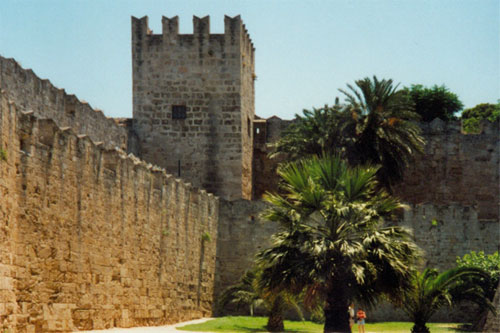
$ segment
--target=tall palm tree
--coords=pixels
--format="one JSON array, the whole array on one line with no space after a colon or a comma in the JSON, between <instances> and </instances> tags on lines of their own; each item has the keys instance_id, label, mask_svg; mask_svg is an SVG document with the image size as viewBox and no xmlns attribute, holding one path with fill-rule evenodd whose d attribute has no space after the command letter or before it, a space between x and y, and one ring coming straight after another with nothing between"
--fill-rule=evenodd
<instances>
[{"instance_id":1,"label":"tall palm tree","mask_svg":"<svg viewBox=\"0 0 500 333\"><path fill-rule=\"evenodd\" d=\"M338 157L324 156L293 162L279 169L279 174L283 180L281 188L283 194L267 194L266 199L272 206L262 214L266 219L280 223L283 230L274 235L274 245L258 254L258 260L263 270L260 282L263 287L274 292L285 290L299 294L305 290L305 299L321 299L324 305L325 332L349 332L348 304L353 300L368 305L374 304L378 296L384 294L395 298L400 291L409 288L409 278L419 252L416 246L411 240L409 230L399 227L383 226L384 220L390 218L396 210L403 206L377 185L376 176L377 167L362 167L348 168L347 164Z\"/></svg>"},{"instance_id":2,"label":"tall palm tree","mask_svg":"<svg viewBox=\"0 0 500 333\"><path fill-rule=\"evenodd\" d=\"M420 128L415 121L419 119L419 115L414 112L413 102L403 90L398 90L398 85L394 86L392 80L378 80L375 75L372 80L368 77L355 81L356 88L348 83L348 90L339 90L345 95L347 105L345 111L350 114L349 123L346 127L348 135L352 138L352 144L347 148L349 162L353 165L362 165L368 163L381 165L378 176L381 183L390 189L393 184L401 180L406 169L416 153L423 151L425 143L420 134Z\"/></svg>"},{"instance_id":3,"label":"tall palm tree","mask_svg":"<svg viewBox=\"0 0 500 333\"><path fill-rule=\"evenodd\" d=\"M458 267L439 273L434 269L426 269L420 273L416 271L411 279L412 284L412 288L407 290L403 294L403 298L399 304L414 323L412 330L413 333L430 333L429 329L426 324L434 313L441 307L463 300L472 301L491 311L495 311L494 307L486 295L474 280L489 278L487 273L480 269L468 267Z\"/></svg>"},{"instance_id":4,"label":"tall palm tree","mask_svg":"<svg viewBox=\"0 0 500 333\"><path fill-rule=\"evenodd\" d=\"M391 186L402 179L404 171L414 157L416 153L423 151L424 141L420 134L420 129L415 121L419 119L419 115L413 111L413 102L404 91L398 89L398 85L394 86L392 80L378 80L374 75L373 80L367 78L356 81L354 86L347 84L348 90L340 90L346 97L346 103L342 105L338 103L331 107L327 106L310 111L304 110L302 116L297 115L293 123L287 128L282 136L273 146L272 157L285 152L290 160L296 160L306 156L336 153L347 159L351 166L363 165L368 163L381 166L377 175L381 184L390 190Z\"/></svg>"}]
</instances>

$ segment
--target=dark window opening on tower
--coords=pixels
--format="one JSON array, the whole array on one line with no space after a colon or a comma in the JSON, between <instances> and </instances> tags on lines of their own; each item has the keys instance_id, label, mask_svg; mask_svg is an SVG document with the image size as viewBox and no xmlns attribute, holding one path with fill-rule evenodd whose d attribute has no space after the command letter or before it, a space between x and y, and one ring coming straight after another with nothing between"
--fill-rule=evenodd
<instances>
[{"instance_id":1,"label":"dark window opening on tower","mask_svg":"<svg viewBox=\"0 0 500 333\"><path fill-rule=\"evenodd\" d=\"M186 119L187 115L186 114L186 109L187 109L185 105L172 105L172 119Z\"/></svg>"}]
</instances>

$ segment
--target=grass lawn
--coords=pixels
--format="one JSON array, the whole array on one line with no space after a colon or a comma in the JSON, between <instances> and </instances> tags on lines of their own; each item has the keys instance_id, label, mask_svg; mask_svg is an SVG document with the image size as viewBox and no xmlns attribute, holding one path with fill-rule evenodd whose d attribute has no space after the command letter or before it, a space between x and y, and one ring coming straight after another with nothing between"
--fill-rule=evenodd
<instances>
[{"instance_id":1,"label":"grass lawn","mask_svg":"<svg viewBox=\"0 0 500 333\"><path fill-rule=\"evenodd\" d=\"M177 328L179 330L191 331L226 332L266 332L265 327L267 321L266 317L235 316L233 317L229 316L215 319L204 323L188 325ZM413 324L409 322L382 322L378 323L367 323L365 326L365 332L387 332L391 333L402 332L409 332ZM307 321L286 321L284 322L286 332L308 333L319 332L323 332L323 325L317 324ZM441 323L430 323L429 326L431 333L457 332L452 328L457 328L459 324ZM354 333L358 332L356 324L352 330Z\"/></svg>"}]
</instances>

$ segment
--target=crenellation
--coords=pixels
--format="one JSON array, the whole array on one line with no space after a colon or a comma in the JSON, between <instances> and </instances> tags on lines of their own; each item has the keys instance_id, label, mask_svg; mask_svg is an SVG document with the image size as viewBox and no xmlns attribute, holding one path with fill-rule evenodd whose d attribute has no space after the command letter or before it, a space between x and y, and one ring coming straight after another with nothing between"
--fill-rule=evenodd
<instances>
[{"instance_id":1,"label":"crenellation","mask_svg":"<svg viewBox=\"0 0 500 333\"><path fill-rule=\"evenodd\" d=\"M168 172L179 175L197 187L202 187L226 198L251 197L251 193L248 189L252 179L246 155L253 140L247 140L249 119L253 119L254 106L246 92L250 86L253 95L253 79L242 68L241 21L239 17L225 19L226 34L210 34L209 16L201 18L193 16L193 35L178 35L178 18L162 18L163 35L144 35L148 19L133 19L133 92L133 107L134 113L133 130L138 139L138 150L142 158L166 168ZM163 46L156 47L151 41L156 37ZM138 41L139 34L143 40Z\"/></svg>"},{"instance_id":2,"label":"crenellation","mask_svg":"<svg viewBox=\"0 0 500 333\"><path fill-rule=\"evenodd\" d=\"M109 119L99 110L23 68L12 59L0 58L0 147L7 153L7 160L0 160L0 328L9 328L13 332L70 331L163 324L211 315L214 297L252 265L255 253L267 245L278 226L261 220L259 214L267 205L259 199L264 191L276 189L278 179L275 172L277 160L269 160L270 146L291 122L275 117L264 119L255 116L255 48L240 16L224 17L224 34L210 34L210 18L193 16L193 34L179 34L179 17L162 17L162 34L152 34L146 17L132 19L133 118ZM450 268L457 256L472 250L494 251L499 248L500 154L499 123L483 122L481 133L463 135L460 123L436 120L420 125L427 142L424 153L408 171L404 183L394 190L409 206L398 223L413 228L417 242L427 253L428 266ZM385 310L372 313L372 318L379 318Z\"/></svg>"},{"instance_id":3,"label":"crenellation","mask_svg":"<svg viewBox=\"0 0 500 333\"><path fill-rule=\"evenodd\" d=\"M210 18L211 17L207 16L201 18L196 16L193 16L193 34L194 38L199 40L201 44L204 41L208 40L208 36L210 35Z\"/></svg>"},{"instance_id":4,"label":"crenellation","mask_svg":"<svg viewBox=\"0 0 500 333\"><path fill-rule=\"evenodd\" d=\"M1 327L17 332L32 331L71 331L81 329L101 329L116 326L133 326L170 323L211 313L215 256L215 244L205 244L202 251L200 239L203 232L208 231L216 242L217 199L165 173L163 169L156 167L118 149L108 149L85 135L77 135L73 129L60 127L51 119L38 119L33 112L20 112L15 103L8 103L6 93L0 94L0 146L10 150L8 161L0 163L0 201L0 229L7 232L0 235L11 241L0 243L1 253L11 253L13 260L7 261L0 255L1 265L7 265L8 270L0 270L0 289L11 281L6 272L16 276L16 286L11 286L0 302ZM30 155L18 153L14 147L21 147L19 138L24 136L31 141ZM167 194L173 183L179 200ZM16 171L23 174L22 187L17 185ZM165 254L175 253L184 258L180 267L174 256ZM166 213L170 222L165 230ZM28 291L22 286L36 285ZM16 300L22 300L22 306L16 306ZM163 291L178 290L174 294Z\"/></svg>"},{"instance_id":5,"label":"crenellation","mask_svg":"<svg viewBox=\"0 0 500 333\"><path fill-rule=\"evenodd\" d=\"M30 69L25 70L13 59L7 59L0 56L0 88L4 90L8 93L10 99L17 104L23 109L29 109L34 111L36 115L42 118L52 118L60 126L69 126L76 127L79 132L86 133L94 139L103 141L110 146L126 147L127 143L127 135L124 129L117 126L113 120L107 117L101 112L97 112L89 106L87 102L80 101L73 95L66 94L65 91L54 86L46 79L41 79Z\"/></svg>"},{"instance_id":6,"label":"crenellation","mask_svg":"<svg viewBox=\"0 0 500 333\"><path fill-rule=\"evenodd\" d=\"M168 48L168 44L176 44L179 33L179 17L177 16L171 17L173 18L168 18L164 16L162 16L162 28L163 40L166 42L164 46Z\"/></svg>"}]
</instances>

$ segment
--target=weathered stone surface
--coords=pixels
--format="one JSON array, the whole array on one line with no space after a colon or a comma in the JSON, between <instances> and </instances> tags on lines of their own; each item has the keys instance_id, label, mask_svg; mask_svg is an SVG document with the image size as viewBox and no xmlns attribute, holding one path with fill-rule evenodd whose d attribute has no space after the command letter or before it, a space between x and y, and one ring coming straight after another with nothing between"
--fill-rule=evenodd
<instances>
[{"instance_id":1,"label":"weathered stone surface","mask_svg":"<svg viewBox=\"0 0 500 333\"><path fill-rule=\"evenodd\" d=\"M108 148L118 147L127 148L127 134L124 128L117 125L114 120L105 116L102 111L93 109L85 102L79 100L73 95L68 95L65 91L54 86L48 80L37 77L31 69L25 70L13 59L7 59L0 56L0 90L6 91L10 100L14 102L22 110L32 110L37 117L53 119L59 127L71 127L78 134L86 134L96 142L103 141Z\"/></svg>"},{"instance_id":2,"label":"weathered stone surface","mask_svg":"<svg viewBox=\"0 0 500 333\"><path fill-rule=\"evenodd\" d=\"M423 135L427 142L424 154L417 159L406 173L404 182L396 188L396 193L405 201L413 204L432 203L441 205L458 204L465 206L475 206L478 213L478 219L482 221L498 222L499 218L500 188L500 133L499 122L484 122L481 134L462 134L459 121L447 122L436 121L429 124L421 124Z\"/></svg>"},{"instance_id":3,"label":"weathered stone surface","mask_svg":"<svg viewBox=\"0 0 500 333\"><path fill-rule=\"evenodd\" d=\"M215 283L215 294L218 295L227 287L236 282L241 277L244 272L252 267L256 253L260 250L267 248L271 245L271 235L278 230L277 225L260 219L259 214L264 210L267 205L262 201L251 201L243 200L227 201L221 199L220 203L218 233L217 256Z\"/></svg>"},{"instance_id":4,"label":"weathered stone surface","mask_svg":"<svg viewBox=\"0 0 500 333\"><path fill-rule=\"evenodd\" d=\"M214 296L234 282L252 265L255 253L269 245L277 226L260 220L259 213L265 206L264 202L240 200L260 197L265 191L277 189L276 160L268 159L269 143L275 141L290 122L274 117L265 120L254 116L254 48L240 18L225 18L225 34L210 34L208 18L194 18L194 34L178 34L178 18L163 18L163 34L156 35L149 31L146 17L132 20L134 119L109 119L83 102L35 76L31 70L24 70L13 60L0 57L0 148L6 151L7 161L0 160L0 324L14 332L42 332L162 324L210 314ZM427 143L425 154L416 161L396 193L411 205L400 223L413 228L417 242L427 253L428 265L443 268L452 266L456 257L472 250L496 251L499 247L500 136L499 123L484 123L482 134L461 135L459 123L436 120L422 126ZM383 306L369 316L373 319L395 320L394 311ZM186 106L186 119L172 119L172 106ZM219 200L196 187L200 187L234 201L223 201L219 210ZM177 176L180 162L180 177L192 183L194 187L165 173L157 164ZM132 152L141 158L123 153L115 147ZM201 240L206 232L212 237L210 242ZM449 311L439 315L449 319Z\"/></svg>"},{"instance_id":5,"label":"weathered stone surface","mask_svg":"<svg viewBox=\"0 0 500 333\"><path fill-rule=\"evenodd\" d=\"M200 191L160 171L155 171L143 162L116 150L106 150L85 136L79 137L70 130L62 130L51 120L38 119L32 114L24 114L16 110L16 105L8 102L6 94L0 93L0 147L7 152L7 160L0 163L0 328L9 328L11 332L65 332L80 329L101 329L118 326L124 327L170 323L211 314L217 235L218 199L204 191ZM211 236L211 241L201 239L206 232Z\"/></svg>"},{"instance_id":6,"label":"weathered stone surface","mask_svg":"<svg viewBox=\"0 0 500 333\"><path fill-rule=\"evenodd\" d=\"M132 18L133 100L133 128L139 140L138 145L141 158L166 168L168 172L178 175L196 185L227 199L252 198L252 174L254 100L254 48L247 32L239 16L233 18L225 17L225 34L210 34L209 16L202 18L193 17L194 34L186 35L178 33L178 18L163 18L163 33L156 35L149 30L147 16L140 19ZM175 120L173 109L180 106L185 108L185 115Z\"/></svg>"}]
</instances>

